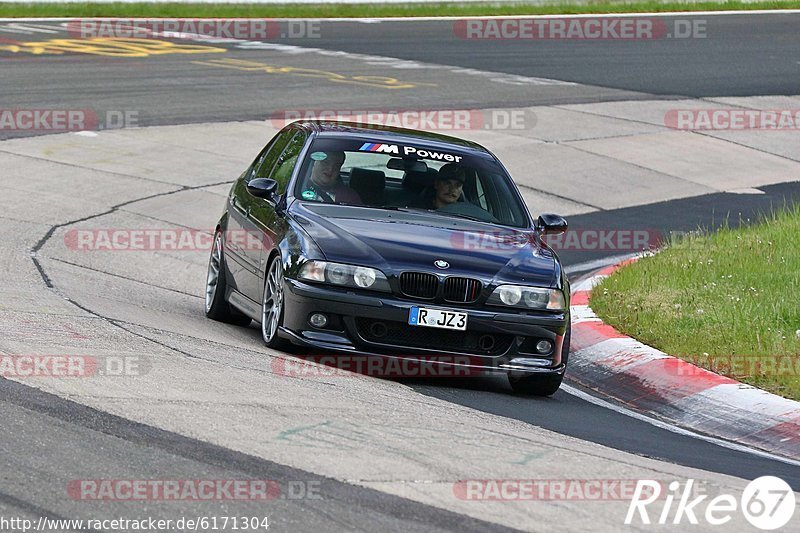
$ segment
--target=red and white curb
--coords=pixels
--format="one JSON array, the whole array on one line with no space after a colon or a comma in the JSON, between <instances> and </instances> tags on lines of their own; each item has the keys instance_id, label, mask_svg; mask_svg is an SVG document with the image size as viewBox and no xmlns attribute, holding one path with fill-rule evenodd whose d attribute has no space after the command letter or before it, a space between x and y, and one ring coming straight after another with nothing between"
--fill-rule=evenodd
<instances>
[{"instance_id":1,"label":"red and white curb","mask_svg":"<svg viewBox=\"0 0 800 533\"><path fill-rule=\"evenodd\" d=\"M638 259L634 258L602 269L576 283L572 289L571 305L572 323L571 350L568 375L572 381L623 404L632 409L696 432L730 441L795 460L800 460L800 402L784 398L704 369L655 349L620 333L596 316L589 305L590 292L594 286L620 268Z\"/></svg>"}]
</instances>

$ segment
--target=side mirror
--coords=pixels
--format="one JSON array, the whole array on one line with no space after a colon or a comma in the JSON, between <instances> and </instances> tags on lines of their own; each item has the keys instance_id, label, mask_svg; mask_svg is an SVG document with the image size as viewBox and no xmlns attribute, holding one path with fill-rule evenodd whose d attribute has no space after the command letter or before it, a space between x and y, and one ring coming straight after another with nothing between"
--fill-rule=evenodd
<instances>
[{"instance_id":1,"label":"side mirror","mask_svg":"<svg viewBox=\"0 0 800 533\"><path fill-rule=\"evenodd\" d=\"M543 235L553 235L562 234L566 232L568 228L568 222L562 217L555 214L542 214L537 221L537 228Z\"/></svg>"},{"instance_id":2,"label":"side mirror","mask_svg":"<svg viewBox=\"0 0 800 533\"><path fill-rule=\"evenodd\" d=\"M275 203L275 194L277 190L278 184L275 180L266 178L258 178L250 181L246 187L248 192L252 195Z\"/></svg>"}]
</instances>

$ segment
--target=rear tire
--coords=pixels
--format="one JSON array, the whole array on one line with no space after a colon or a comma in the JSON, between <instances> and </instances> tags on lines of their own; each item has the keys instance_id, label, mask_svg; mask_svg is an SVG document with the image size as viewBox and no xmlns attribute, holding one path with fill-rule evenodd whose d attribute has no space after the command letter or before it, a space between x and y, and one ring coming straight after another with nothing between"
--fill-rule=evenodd
<instances>
[{"instance_id":1,"label":"rear tire","mask_svg":"<svg viewBox=\"0 0 800 533\"><path fill-rule=\"evenodd\" d=\"M537 396L549 396L555 393L559 389L562 382L564 374L556 375L552 374L536 375L516 375L509 372L508 377L509 383L514 391L523 394ZM568 364L571 334L571 324L568 324L564 340L562 346L562 361L565 365Z\"/></svg>"},{"instance_id":2,"label":"rear tire","mask_svg":"<svg viewBox=\"0 0 800 533\"><path fill-rule=\"evenodd\" d=\"M222 231L218 230L215 234L207 272L207 279L205 305L206 316L211 319L230 324L241 326L248 326L252 319L232 308L225 299L226 287L226 273L223 244Z\"/></svg>"}]
</instances>

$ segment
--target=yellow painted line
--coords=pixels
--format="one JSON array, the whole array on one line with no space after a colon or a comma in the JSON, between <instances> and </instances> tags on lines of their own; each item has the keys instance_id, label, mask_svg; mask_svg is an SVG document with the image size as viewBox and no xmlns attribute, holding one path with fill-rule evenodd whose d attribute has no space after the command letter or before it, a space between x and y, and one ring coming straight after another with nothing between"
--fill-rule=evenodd
<instances>
[{"instance_id":1,"label":"yellow painted line","mask_svg":"<svg viewBox=\"0 0 800 533\"><path fill-rule=\"evenodd\" d=\"M226 48L198 45L188 45L150 39L93 38L91 39L53 39L44 41L24 42L0 45L0 51L16 53L28 53L36 55L47 54L62 54L66 52L113 57L147 57L152 55L222 53L227 52Z\"/></svg>"},{"instance_id":2,"label":"yellow painted line","mask_svg":"<svg viewBox=\"0 0 800 533\"><path fill-rule=\"evenodd\" d=\"M432 83L412 82L403 81L393 77L377 76L351 76L323 70L288 66L280 66L252 61L230 58L224 58L206 61L193 61L194 64L253 72L262 72L270 74L285 74L294 76L320 78L335 83L351 84L391 90L398 89L409 89L421 86L438 86Z\"/></svg>"}]
</instances>

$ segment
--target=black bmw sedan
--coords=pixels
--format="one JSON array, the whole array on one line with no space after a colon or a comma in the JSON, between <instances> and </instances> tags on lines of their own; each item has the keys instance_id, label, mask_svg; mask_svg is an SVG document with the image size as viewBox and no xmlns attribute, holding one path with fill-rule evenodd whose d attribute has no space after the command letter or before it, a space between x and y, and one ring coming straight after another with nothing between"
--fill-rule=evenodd
<instances>
[{"instance_id":1,"label":"black bmw sedan","mask_svg":"<svg viewBox=\"0 0 800 533\"><path fill-rule=\"evenodd\" d=\"M208 270L205 305L208 318L243 325L258 321L267 347L278 348L289 342L311 351L372 357L428 360L434 356L467 356L467 360L436 359L440 365L466 365L481 372L504 372L515 390L536 395L552 395L561 385L570 349L569 283L556 254L543 242L542 234L565 232L568 223L558 215L543 214L534 222L512 178L493 154L476 143L427 132L339 122L297 122L287 126L271 140L232 187L216 229Z\"/></svg>"}]
</instances>

